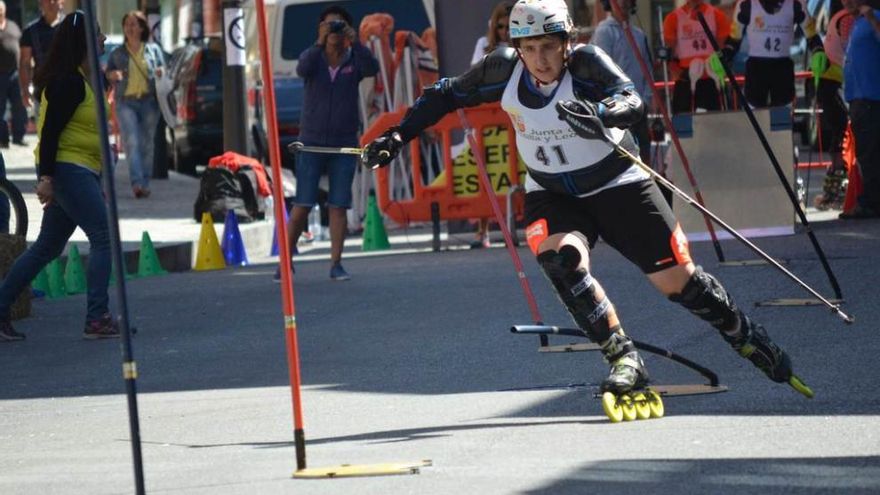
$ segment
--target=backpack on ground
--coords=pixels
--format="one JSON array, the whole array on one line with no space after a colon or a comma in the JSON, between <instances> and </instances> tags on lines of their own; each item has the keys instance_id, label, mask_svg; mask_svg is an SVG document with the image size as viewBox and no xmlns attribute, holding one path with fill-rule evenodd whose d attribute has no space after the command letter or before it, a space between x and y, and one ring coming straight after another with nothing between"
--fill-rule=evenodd
<instances>
[{"instance_id":1,"label":"backpack on ground","mask_svg":"<svg viewBox=\"0 0 880 495\"><path fill-rule=\"evenodd\" d=\"M194 218L197 222L201 221L202 213L208 212L215 223L224 221L228 211L233 211L239 223L246 223L255 220L248 211L243 194L240 180L234 173L223 167L206 168L201 177L199 192L194 205Z\"/></svg>"}]
</instances>

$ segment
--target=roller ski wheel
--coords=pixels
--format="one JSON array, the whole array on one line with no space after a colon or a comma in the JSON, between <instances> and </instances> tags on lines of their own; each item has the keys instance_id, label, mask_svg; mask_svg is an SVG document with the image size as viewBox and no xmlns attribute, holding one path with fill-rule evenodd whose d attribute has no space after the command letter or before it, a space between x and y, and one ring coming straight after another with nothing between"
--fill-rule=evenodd
<instances>
[{"instance_id":1,"label":"roller ski wheel","mask_svg":"<svg viewBox=\"0 0 880 495\"><path fill-rule=\"evenodd\" d=\"M602 404L604 412L612 423L618 423L624 421L633 421L639 419L659 418L664 416L665 411L661 396L653 390L648 389L643 391L631 392L617 394L608 390L602 394Z\"/></svg>"},{"instance_id":2,"label":"roller ski wheel","mask_svg":"<svg viewBox=\"0 0 880 495\"><path fill-rule=\"evenodd\" d=\"M788 382L790 386L798 392L810 399L814 398L814 393L812 389L808 386L796 375L792 374L789 378Z\"/></svg>"}]
</instances>

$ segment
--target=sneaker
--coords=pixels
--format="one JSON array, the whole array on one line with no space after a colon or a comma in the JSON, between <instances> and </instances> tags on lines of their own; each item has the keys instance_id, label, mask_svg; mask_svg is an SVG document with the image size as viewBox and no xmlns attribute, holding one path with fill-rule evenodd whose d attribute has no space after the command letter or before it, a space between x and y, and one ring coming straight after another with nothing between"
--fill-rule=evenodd
<instances>
[{"instance_id":1,"label":"sneaker","mask_svg":"<svg viewBox=\"0 0 880 495\"><path fill-rule=\"evenodd\" d=\"M273 281L277 283L281 283L281 276L280 267L281 266L277 267L275 272L273 276ZM295 274L295 269L292 263L291 265L291 274Z\"/></svg>"},{"instance_id":2,"label":"sneaker","mask_svg":"<svg viewBox=\"0 0 880 495\"><path fill-rule=\"evenodd\" d=\"M346 281L351 279L350 275L345 270L340 263L332 265L330 272L330 276L331 280L338 281Z\"/></svg>"},{"instance_id":3,"label":"sneaker","mask_svg":"<svg viewBox=\"0 0 880 495\"><path fill-rule=\"evenodd\" d=\"M20 341L25 339L25 335L20 333L15 330L10 321L0 321L0 342L5 342Z\"/></svg>"},{"instance_id":4,"label":"sneaker","mask_svg":"<svg viewBox=\"0 0 880 495\"><path fill-rule=\"evenodd\" d=\"M87 321L84 329L83 338L89 340L113 338L117 338L121 335L119 329L111 314L108 313L96 320Z\"/></svg>"},{"instance_id":5,"label":"sneaker","mask_svg":"<svg viewBox=\"0 0 880 495\"><path fill-rule=\"evenodd\" d=\"M481 236L470 244L470 249L475 249L490 248L490 239L488 235L484 235L486 236Z\"/></svg>"}]
</instances>

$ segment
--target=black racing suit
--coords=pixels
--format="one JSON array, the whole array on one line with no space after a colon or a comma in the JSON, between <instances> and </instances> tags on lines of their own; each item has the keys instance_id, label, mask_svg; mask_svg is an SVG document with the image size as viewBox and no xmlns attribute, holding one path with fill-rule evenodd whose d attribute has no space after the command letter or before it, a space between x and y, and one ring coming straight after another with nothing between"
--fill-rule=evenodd
<instances>
[{"instance_id":1,"label":"black racing suit","mask_svg":"<svg viewBox=\"0 0 880 495\"><path fill-rule=\"evenodd\" d=\"M514 48L500 48L486 56L461 76L442 79L426 90L406 114L396 130L405 143L438 121L445 115L459 108L500 101L519 59ZM604 51L594 46L580 45L569 53L566 70L571 73L574 92L578 99L591 102L602 108L600 115L605 127L627 128L640 120L645 112L644 102L635 91L632 82ZM632 164L612 151L592 168L596 170L577 187L582 194L609 181ZM530 108L541 108L548 107L548 111L553 111L550 99L530 89L524 80L518 83L519 102ZM552 178L540 176L538 172L530 169L531 177L548 190L554 190ZM627 136L621 144L638 155L638 147L628 131ZM523 70L523 78L528 77L528 72Z\"/></svg>"}]
</instances>

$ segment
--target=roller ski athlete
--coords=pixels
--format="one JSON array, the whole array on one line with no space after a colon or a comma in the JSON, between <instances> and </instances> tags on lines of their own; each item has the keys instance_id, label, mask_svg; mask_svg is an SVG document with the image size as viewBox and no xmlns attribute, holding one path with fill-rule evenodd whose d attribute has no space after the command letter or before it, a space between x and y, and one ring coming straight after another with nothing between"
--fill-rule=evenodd
<instances>
[{"instance_id":1,"label":"roller ski athlete","mask_svg":"<svg viewBox=\"0 0 880 495\"><path fill-rule=\"evenodd\" d=\"M528 244L558 296L586 337L599 345L611 371L601 385L605 409L612 421L619 421L621 409L631 419L662 415L662 401L650 388L648 372L632 340L624 332L617 313L598 280L591 274L589 253L599 236L642 270L661 293L718 329L733 348L776 382L789 383L807 396L813 393L792 374L791 361L759 325L753 322L736 306L719 282L691 261L687 240L658 187L646 172L613 150L609 140L638 156L638 147L627 128L642 118L646 108L630 80L601 49L587 45L570 46L573 24L564 0L518 0L510 14L510 31L513 47L493 51L459 77L442 79L425 91L396 127L390 128L364 148L364 165L373 168L388 165L407 143L454 109L499 101L515 128L518 151L527 164L525 211ZM607 135L600 139L590 131L598 127Z\"/></svg>"}]
</instances>

